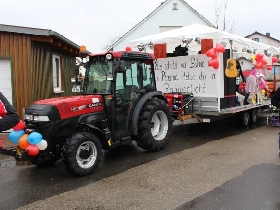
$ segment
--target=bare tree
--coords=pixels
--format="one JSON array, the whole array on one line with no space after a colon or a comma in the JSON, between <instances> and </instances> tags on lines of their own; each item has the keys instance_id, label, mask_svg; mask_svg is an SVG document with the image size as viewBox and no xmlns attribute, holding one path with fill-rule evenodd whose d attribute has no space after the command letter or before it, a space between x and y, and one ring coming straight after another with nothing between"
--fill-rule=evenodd
<instances>
[{"instance_id":1,"label":"bare tree","mask_svg":"<svg viewBox=\"0 0 280 210\"><path fill-rule=\"evenodd\" d=\"M103 49L108 51L112 50L113 44L117 41L122 37L124 36L119 34L118 34L114 34L116 35L110 37L103 48Z\"/></svg>"},{"instance_id":2,"label":"bare tree","mask_svg":"<svg viewBox=\"0 0 280 210\"><path fill-rule=\"evenodd\" d=\"M222 0L218 2L217 0L215 2L215 23L217 28L224 31L229 31L227 32L233 33L235 28L234 23L235 25L234 20L232 16L231 17L227 17L231 14L228 13L229 0Z\"/></svg>"}]
</instances>

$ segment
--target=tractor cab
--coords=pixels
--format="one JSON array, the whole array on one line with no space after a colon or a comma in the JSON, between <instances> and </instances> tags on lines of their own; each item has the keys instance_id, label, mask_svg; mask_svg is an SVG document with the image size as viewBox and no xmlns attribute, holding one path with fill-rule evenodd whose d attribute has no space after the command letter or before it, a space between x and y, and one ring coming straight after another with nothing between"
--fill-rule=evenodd
<instances>
[{"instance_id":1,"label":"tractor cab","mask_svg":"<svg viewBox=\"0 0 280 210\"><path fill-rule=\"evenodd\" d=\"M105 110L109 123L112 136L126 136L131 133L131 120L134 109L132 104L136 105L142 96L149 92L156 91L154 74L153 73L153 59L152 55L146 53L127 51L119 51L117 52L108 52L101 54L91 54L86 58L87 62L83 64L85 72L81 85L81 91L83 95L102 95L105 106Z\"/></svg>"}]
</instances>

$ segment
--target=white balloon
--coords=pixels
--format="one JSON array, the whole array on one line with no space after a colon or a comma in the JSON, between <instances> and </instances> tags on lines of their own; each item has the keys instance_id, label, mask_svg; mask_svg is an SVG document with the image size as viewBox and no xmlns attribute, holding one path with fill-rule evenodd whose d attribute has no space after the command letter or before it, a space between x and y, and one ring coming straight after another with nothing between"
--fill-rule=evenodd
<instances>
[{"instance_id":1,"label":"white balloon","mask_svg":"<svg viewBox=\"0 0 280 210\"><path fill-rule=\"evenodd\" d=\"M46 140L42 139L38 144L35 145L40 149L38 150L45 150L47 148L48 144Z\"/></svg>"}]
</instances>

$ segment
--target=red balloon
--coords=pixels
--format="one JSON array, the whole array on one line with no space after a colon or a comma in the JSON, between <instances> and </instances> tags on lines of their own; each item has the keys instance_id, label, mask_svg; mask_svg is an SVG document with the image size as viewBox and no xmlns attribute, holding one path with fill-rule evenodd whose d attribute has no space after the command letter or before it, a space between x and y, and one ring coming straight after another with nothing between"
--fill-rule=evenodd
<instances>
[{"instance_id":1,"label":"red balloon","mask_svg":"<svg viewBox=\"0 0 280 210\"><path fill-rule=\"evenodd\" d=\"M257 67L255 68L262 69L263 67L263 65L261 61L257 61L255 66Z\"/></svg>"},{"instance_id":2,"label":"red balloon","mask_svg":"<svg viewBox=\"0 0 280 210\"><path fill-rule=\"evenodd\" d=\"M37 146L32 144L31 144L25 149L28 151L28 155L33 156L35 156L39 154L39 150Z\"/></svg>"},{"instance_id":3,"label":"red balloon","mask_svg":"<svg viewBox=\"0 0 280 210\"><path fill-rule=\"evenodd\" d=\"M274 56L272 58L272 62L274 63L278 62L278 58Z\"/></svg>"},{"instance_id":4,"label":"red balloon","mask_svg":"<svg viewBox=\"0 0 280 210\"><path fill-rule=\"evenodd\" d=\"M206 53L207 58L208 57L214 58L218 57L216 55L216 49L214 48L209 49Z\"/></svg>"},{"instance_id":5,"label":"red balloon","mask_svg":"<svg viewBox=\"0 0 280 210\"><path fill-rule=\"evenodd\" d=\"M225 51L225 47L221 44L217 43L216 46L216 51L222 53L226 52Z\"/></svg>"},{"instance_id":6,"label":"red balloon","mask_svg":"<svg viewBox=\"0 0 280 210\"><path fill-rule=\"evenodd\" d=\"M263 58L262 57L261 62L264 66L265 65L267 64L267 61Z\"/></svg>"},{"instance_id":7,"label":"red balloon","mask_svg":"<svg viewBox=\"0 0 280 210\"><path fill-rule=\"evenodd\" d=\"M25 128L25 124L21 119L18 124L13 127L14 130L21 130Z\"/></svg>"},{"instance_id":8,"label":"red balloon","mask_svg":"<svg viewBox=\"0 0 280 210\"><path fill-rule=\"evenodd\" d=\"M264 55L260 53L258 53L257 55L256 53L255 60L257 61L261 61Z\"/></svg>"},{"instance_id":9,"label":"red balloon","mask_svg":"<svg viewBox=\"0 0 280 210\"><path fill-rule=\"evenodd\" d=\"M218 59L216 58L214 59L210 59L212 60L208 61L208 66L210 66L214 68L214 69L218 69L219 65Z\"/></svg>"},{"instance_id":10,"label":"red balloon","mask_svg":"<svg viewBox=\"0 0 280 210\"><path fill-rule=\"evenodd\" d=\"M270 66L267 66L267 70L272 70L272 66L268 65Z\"/></svg>"}]
</instances>

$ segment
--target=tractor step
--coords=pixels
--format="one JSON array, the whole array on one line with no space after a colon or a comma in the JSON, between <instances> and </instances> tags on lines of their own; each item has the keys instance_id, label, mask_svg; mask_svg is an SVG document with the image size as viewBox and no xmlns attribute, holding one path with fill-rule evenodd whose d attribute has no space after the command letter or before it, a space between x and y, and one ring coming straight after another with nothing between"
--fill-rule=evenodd
<instances>
[{"instance_id":1,"label":"tractor step","mask_svg":"<svg viewBox=\"0 0 280 210\"><path fill-rule=\"evenodd\" d=\"M16 150L17 147L13 147L9 148L2 148L0 151L1 154L9 156L15 156Z\"/></svg>"}]
</instances>

